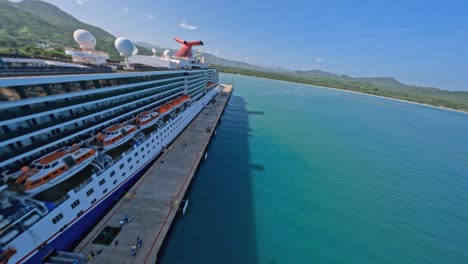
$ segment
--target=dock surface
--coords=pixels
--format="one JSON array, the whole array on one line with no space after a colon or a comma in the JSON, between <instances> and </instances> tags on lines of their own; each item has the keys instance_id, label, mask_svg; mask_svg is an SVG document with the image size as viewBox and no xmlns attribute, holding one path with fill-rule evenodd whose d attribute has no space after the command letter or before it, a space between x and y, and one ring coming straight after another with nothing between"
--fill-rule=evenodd
<instances>
[{"instance_id":1,"label":"dock surface","mask_svg":"<svg viewBox=\"0 0 468 264\"><path fill-rule=\"evenodd\" d=\"M221 85L221 91L215 97L164 152L158 159L118 203L112 208L80 243L75 249L75 252L79 252L87 256L94 255L88 263L143 263L148 264L156 262L159 250L174 218L179 211L179 205L194 175L199 163L205 155L205 150L232 92L232 85ZM120 231L110 245L93 244L93 240L99 235L106 226L120 227L120 221L126 216L133 218L131 222L124 224ZM141 247L137 249L136 257L131 255L131 246L137 243L137 236L142 239Z\"/></svg>"}]
</instances>

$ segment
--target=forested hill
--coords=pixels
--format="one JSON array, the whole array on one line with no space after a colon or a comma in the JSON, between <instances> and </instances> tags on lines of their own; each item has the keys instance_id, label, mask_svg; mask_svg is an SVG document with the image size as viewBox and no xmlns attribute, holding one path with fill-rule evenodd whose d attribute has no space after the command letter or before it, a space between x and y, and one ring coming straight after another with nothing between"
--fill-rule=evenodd
<instances>
[{"instance_id":1,"label":"forested hill","mask_svg":"<svg viewBox=\"0 0 468 264\"><path fill-rule=\"evenodd\" d=\"M453 109L468 112L468 92L456 91L449 91L432 88L409 86L406 89L404 83L397 86L391 86L380 84L375 84L366 80L366 78L352 78L346 79L327 77L322 77L318 75L314 77L309 75L301 76L294 73L288 72L279 73L250 70L232 67L228 67L221 65L212 65L223 72L253 76L266 78L307 84L321 86L346 90L381 96L435 106Z\"/></svg>"},{"instance_id":2,"label":"forested hill","mask_svg":"<svg viewBox=\"0 0 468 264\"><path fill-rule=\"evenodd\" d=\"M47 44L59 51L63 51L63 47L67 46L72 47L78 47L73 38L72 34L77 29L83 29L87 30L93 34L97 41L96 49L108 52L112 58L116 59L120 56L114 47L115 36L114 36L102 29L82 22L51 4L42 1L26 0L17 3L6 0L0 0L0 39L0 47L4 53L13 50L20 51L36 46L36 44ZM139 47L139 54L151 54L151 52L143 47Z\"/></svg>"}]
</instances>

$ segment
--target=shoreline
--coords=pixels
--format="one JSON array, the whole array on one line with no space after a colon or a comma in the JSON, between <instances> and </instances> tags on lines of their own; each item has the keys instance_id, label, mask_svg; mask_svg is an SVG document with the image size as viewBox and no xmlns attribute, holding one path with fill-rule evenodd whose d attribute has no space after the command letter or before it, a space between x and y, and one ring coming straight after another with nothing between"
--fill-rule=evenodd
<instances>
[{"instance_id":1,"label":"shoreline","mask_svg":"<svg viewBox=\"0 0 468 264\"><path fill-rule=\"evenodd\" d=\"M221 72L220 70L221 73L228 74L245 76L259 78L269 80L278 81L295 84L298 84L312 87L326 89L330 89L339 91L352 93L362 95L370 96L396 101L418 105L428 107L439 109L441 110L452 111L457 113L468 114L468 111L465 111L449 108L438 106L431 105L422 103L400 99L388 97L366 93L349 90L341 89L337 88L314 85L297 82L285 81L286 80L273 79L251 75L246 75L233 73Z\"/></svg>"}]
</instances>

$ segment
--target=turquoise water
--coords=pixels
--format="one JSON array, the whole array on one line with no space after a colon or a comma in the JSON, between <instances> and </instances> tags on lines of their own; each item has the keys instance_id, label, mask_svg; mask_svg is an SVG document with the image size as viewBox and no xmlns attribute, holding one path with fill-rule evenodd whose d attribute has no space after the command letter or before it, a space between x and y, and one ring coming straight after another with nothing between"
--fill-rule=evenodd
<instances>
[{"instance_id":1,"label":"turquoise water","mask_svg":"<svg viewBox=\"0 0 468 264\"><path fill-rule=\"evenodd\" d=\"M269 264L292 263L468 263L468 115L449 111L340 91L236 75L221 75L221 81L227 83L233 79L236 88L215 136L208 149L208 160L201 165L188 195L190 206L186 215L177 219L168 239L159 263L265 263Z\"/></svg>"}]
</instances>

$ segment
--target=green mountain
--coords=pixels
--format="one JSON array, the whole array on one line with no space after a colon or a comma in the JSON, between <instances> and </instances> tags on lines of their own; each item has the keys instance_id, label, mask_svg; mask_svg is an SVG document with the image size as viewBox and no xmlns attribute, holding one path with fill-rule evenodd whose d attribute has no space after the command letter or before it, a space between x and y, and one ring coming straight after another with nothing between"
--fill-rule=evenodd
<instances>
[{"instance_id":1,"label":"green mountain","mask_svg":"<svg viewBox=\"0 0 468 264\"><path fill-rule=\"evenodd\" d=\"M63 49L64 46L78 47L73 38L72 34L77 29L83 29L87 30L93 34L97 41L96 49L106 51L113 59L117 59L119 55L114 46L115 37L101 28L90 25L82 22L55 6L46 2L31 0L27 0L17 3L11 2L7 0L0 0L0 24L2 25L0 31L0 47L5 48L18 48L30 45L34 46L42 43ZM152 54L149 50L139 47L140 54Z\"/></svg>"}]
</instances>

